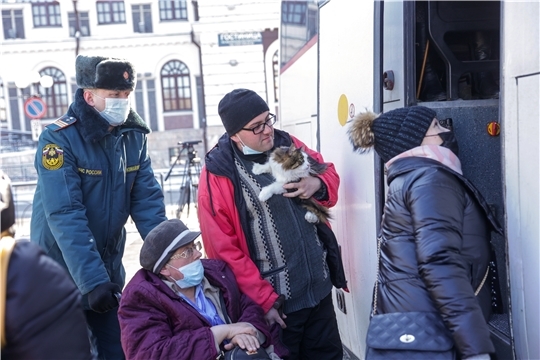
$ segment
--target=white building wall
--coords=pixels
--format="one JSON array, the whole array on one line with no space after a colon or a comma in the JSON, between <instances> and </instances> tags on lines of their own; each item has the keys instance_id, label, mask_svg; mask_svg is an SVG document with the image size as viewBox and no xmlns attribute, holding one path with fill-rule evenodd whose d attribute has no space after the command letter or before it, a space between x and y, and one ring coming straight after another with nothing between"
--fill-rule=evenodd
<instances>
[{"instance_id":1,"label":"white building wall","mask_svg":"<svg viewBox=\"0 0 540 360\"><path fill-rule=\"evenodd\" d=\"M88 12L90 37L80 37L79 54L108 56L124 58L133 63L138 73L142 78L139 82L144 94L144 114L140 115L149 122L149 101L146 91L147 80L155 80L155 111L157 115L158 132L165 129L164 118L171 115L193 115L193 129L199 128L199 100L204 100L208 129L206 136L209 149L224 131L217 113L218 101L228 92L235 88L242 87L253 89L268 101L271 109L275 106L273 96L267 96L267 90L272 88L267 81L272 81L272 75L266 72L272 67L266 64L264 49L268 46L274 53L277 48L277 30L279 26L280 0L254 0L250 1L214 0L187 1L188 21L160 21L158 1L146 2L152 6L152 33L136 33L133 28L132 5L141 4L139 0L124 0L126 22L121 24L98 25L96 0L77 0L78 12ZM4 39L2 25L0 21L1 54L0 59L0 76L4 85L4 95L8 96L7 88L14 85L15 80L32 71L38 71L50 66L60 69L66 77L68 88L68 103L73 100L71 90L75 85L76 39L69 36L68 12L74 12L72 1L59 1L60 5L62 27L33 27L32 3L26 2L2 3L2 9L23 9L25 39ZM164 64L174 59L184 62L189 69L191 78L192 111L164 112L163 108L160 72ZM275 32L274 45L264 39L264 44L227 46L220 46L218 39L220 33L262 33ZM196 77L203 75L204 99L197 98ZM6 98L6 111L8 115L8 128L13 128L9 116L11 102ZM17 99L19 114L24 115L23 97ZM195 8L198 4L199 21L195 21ZM30 131L23 121L22 130ZM43 124L55 119L44 119ZM183 140L180 133L177 140Z\"/></svg>"},{"instance_id":2,"label":"white building wall","mask_svg":"<svg viewBox=\"0 0 540 360\"><path fill-rule=\"evenodd\" d=\"M236 33L261 33L278 29L280 17L280 0L231 1L215 0L199 0L199 6L200 22L194 25L195 33L200 37L204 77L207 121L207 126L222 128L220 119L217 111L219 102L224 95L235 88L248 88L255 91L270 103L271 110L273 106L273 96L267 97L267 81L272 81L271 74L266 73L264 44L228 46L219 46L219 34ZM277 40L277 32L274 45L266 44L269 49L276 49ZM210 142L218 140L214 138Z\"/></svg>"}]
</instances>

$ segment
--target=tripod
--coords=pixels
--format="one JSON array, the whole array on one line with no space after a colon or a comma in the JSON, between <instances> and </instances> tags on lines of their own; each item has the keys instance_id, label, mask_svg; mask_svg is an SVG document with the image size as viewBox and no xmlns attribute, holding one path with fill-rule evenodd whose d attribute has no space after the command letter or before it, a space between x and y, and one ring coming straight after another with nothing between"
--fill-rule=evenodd
<instances>
[{"instance_id":1,"label":"tripod","mask_svg":"<svg viewBox=\"0 0 540 360\"><path fill-rule=\"evenodd\" d=\"M182 174L182 179L180 187L178 203L178 207L176 211L176 216L179 220L185 209L186 211L186 216L189 216L190 206L192 202L196 205L198 190L199 179L201 170L201 164L200 159L197 155L197 151L193 147L202 141L198 141L178 142L182 147L176 159L169 170L169 171L164 180L165 182L170 175L174 167L179 161L180 158L185 151L187 157Z\"/></svg>"}]
</instances>

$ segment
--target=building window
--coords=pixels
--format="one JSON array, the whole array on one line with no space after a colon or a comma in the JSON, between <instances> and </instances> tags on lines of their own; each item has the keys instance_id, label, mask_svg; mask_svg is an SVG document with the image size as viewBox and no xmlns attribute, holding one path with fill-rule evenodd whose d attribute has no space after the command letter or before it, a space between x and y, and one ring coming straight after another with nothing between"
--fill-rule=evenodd
<instances>
[{"instance_id":1,"label":"building window","mask_svg":"<svg viewBox=\"0 0 540 360\"><path fill-rule=\"evenodd\" d=\"M79 26L80 36L90 36L89 17L88 12L78 12L79 22ZM73 37L75 36L75 32L77 28L77 21L76 16L74 12L69 12L68 15L69 28L70 36Z\"/></svg>"},{"instance_id":2,"label":"building window","mask_svg":"<svg viewBox=\"0 0 540 360\"><path fill-rule=\"evenodd\" d=\"M22 10L2 10L2 16L4 35L4 39L23 39L25 38L23 17Z\"/></svg>"},{"instance_id":3,"label":"building window","mask_svg":"<svg viewBox=\"0 0 540 360\"><path fill-rule=\"evenodd\" d=\"M124 23L126 22L125 15L125 10L124 1L96 1L98 20L98 24L109 24Z\"/></svg>"},{"instance_id":4,"label":"building window","mask_svg":"<svg viewBox=\"0 0 540 360\"><path fill-rule=\"evenodd\" d=\"M47 75L53 77L53 86L49 88L44 88L39 84L39 93L47 105L47 112L44 118L59 118L67 112L69 103L68 102L66 77L63 72L56 68L52 67L47 67L40 71L40 76Z\"/></svg>"},{"instance_id":5,"label":"building window","mask_svg":"<svg viewBox=\"0 0 540 360\"><path fill-rule=\"evenodd\" d=\"M133 23L135 33L153 33L152 22L151 5L132 5Z\"/></svg>"},{"instance_id":6,"label":"building window","mask_svg":"<svg viewBox=\"0 0 540 360\"><path fill-rule=\"evenodd\" d=\"M187 20L187 5L185 0L160 0L159 2L160 16L160 20L164 21L173 20Z\"/></svg>"},{"instance_id":7,"label":"building window","mask_svg":"<svg viewBox=\"0 0 540 360\"><path fill-rule=\"evenodd\" d=\"M33 18L34 27L61 27L61 23L60 4L56 1L52 2L36 2L32 4L32 8Z\"/></svg>"},{"instance_id":8,"label":"building window","mask_svg":"<svg viewBox=\"0 0 540 360\"><path fill-rule=\"evenodd\" d=\"M287 24L306 25L306 10L307 6L305 2L287 1L282 3L282 23Z\"/></svg>"},{"instance_id":9,"label":"building window","mask_svg":"<svg viewBox=\"0 0 540 360\"><path fill-rule=\"evenodd\" d=\"M164 65L161 71L161 77L163 100L163 107L164 111L188 110L192 110L192 99L190 83L190 77L189 70L183 62L176 60L172 60Z\"/></svg>"}]
</instances>

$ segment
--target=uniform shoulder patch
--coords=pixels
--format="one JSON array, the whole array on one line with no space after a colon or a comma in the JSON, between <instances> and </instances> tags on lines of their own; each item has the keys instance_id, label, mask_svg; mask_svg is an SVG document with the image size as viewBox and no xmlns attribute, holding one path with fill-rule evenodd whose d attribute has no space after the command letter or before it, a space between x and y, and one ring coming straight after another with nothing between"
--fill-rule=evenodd
<instances>
[{"instance_id":1,"label":"uniform shoulder patch","mask_svg":"<svg viewBox=\"0 0 540 360\"><path fill-rule=\"evenodd\" d=\"M47 126L47 128L53 131L58 131L67 127L75 123L78 120L74 117L68 116L64 116L60 118L59 118L55 121Z\"/></svg>"},{"instance_id":2,"label":"uniform shoulder patch","mask_svg":"<svg viewBox=\"0 0 540 360\"><path fill-rule=\"evenodd\" d=\"M56 170L60 169L63 165L64 161L64 151L56 144L51 143L44 146L42 150L42 164L46 170Z\"/></svg>"}]
</instances>

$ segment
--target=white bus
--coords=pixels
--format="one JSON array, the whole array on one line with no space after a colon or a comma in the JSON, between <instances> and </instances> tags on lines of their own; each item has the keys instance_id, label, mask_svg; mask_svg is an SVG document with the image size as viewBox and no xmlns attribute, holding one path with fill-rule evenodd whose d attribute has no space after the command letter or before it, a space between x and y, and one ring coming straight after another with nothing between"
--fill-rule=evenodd
<instances>
[{"instance_id":1,"label":"white bus","mask_svg":"<svg viewBox=\"0 0 540 360\"><path fill-rule=\"evenodd\" d=\"M498 359L540 359L539 302L540 213L539 191L540 55L540 3L536 1L372 1L366 0L284 1L282 5L280 40L280 86L279 109L280 126L322 153L326 161L334 162L341 179L338 205L332 210L332 226L340 244L350 292L334 289L334 299L342 340L348 357L362 359L365 352L365 342L377 262L376 241L385 195L385 179L382 162L373 152L365 154L354 153L347 134L348 122L354 114L366 109L378 112L419 104L436 109L439 118L452 118L455 133L460 143L460 157L465 174L482 193L503 226L505 236L492 235L497 261L501 299L500 314L493 314L490 325Z\"/></svg>"}]
</instances>

